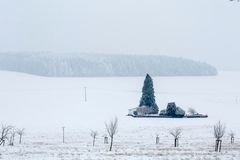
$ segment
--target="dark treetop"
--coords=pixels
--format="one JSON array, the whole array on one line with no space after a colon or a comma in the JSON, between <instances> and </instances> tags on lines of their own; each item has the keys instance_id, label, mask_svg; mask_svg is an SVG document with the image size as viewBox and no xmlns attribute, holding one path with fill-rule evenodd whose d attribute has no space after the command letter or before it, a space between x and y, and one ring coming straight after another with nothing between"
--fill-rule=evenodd
<instances>
[{"instance_id":1,"label":"dark treetop","mask_svg":"<svg viewBox=\"0 0 240 160\"><path fill-rule=\"evenodd\" d=\"M155 102L155 97L154 92L153 83L152 79L149 74L147 74L145 80L144 79L144 84L142 90L142 95L139 106L140 107L144 106L149 107L152 109L152 113L154 114L158 113L158 107L156 103Z\"/></svg>"}]
</instances>

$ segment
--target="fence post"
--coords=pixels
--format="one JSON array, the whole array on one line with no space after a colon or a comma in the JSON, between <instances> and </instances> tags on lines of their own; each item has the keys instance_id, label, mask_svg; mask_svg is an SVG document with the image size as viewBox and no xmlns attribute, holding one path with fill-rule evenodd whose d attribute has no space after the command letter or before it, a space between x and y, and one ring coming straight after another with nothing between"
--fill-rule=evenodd
<instances>
[{"instance_id":1,"label":"fence post","mask_svg":"<svg viewBox=\"0 0 240 160\"><path fill-rule=\"evenodd\" d=\"M65 127L62 127L62 140L64 144L65 142Z\"/></svg>"}]
</instances>

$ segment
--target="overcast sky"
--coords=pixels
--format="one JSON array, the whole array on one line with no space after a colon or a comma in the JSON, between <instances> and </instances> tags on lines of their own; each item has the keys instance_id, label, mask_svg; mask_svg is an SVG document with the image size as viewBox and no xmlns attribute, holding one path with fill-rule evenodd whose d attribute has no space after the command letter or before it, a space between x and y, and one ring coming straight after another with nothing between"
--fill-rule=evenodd
<instances>
[{"instance_id":1,"label":"overcast sky","mask_svg":"<svg viewBox=\"0 0 240 160\"><path fill-rule=\"evenodd\" d=\"M11 51L41 51L64 52L112 53L157 54L190 58L208 62L216 66L220 69L233 69L240 68L238 62L240 59L240 3L227 0L0 0L0 52Z\"/></svg>"}]
</instances>

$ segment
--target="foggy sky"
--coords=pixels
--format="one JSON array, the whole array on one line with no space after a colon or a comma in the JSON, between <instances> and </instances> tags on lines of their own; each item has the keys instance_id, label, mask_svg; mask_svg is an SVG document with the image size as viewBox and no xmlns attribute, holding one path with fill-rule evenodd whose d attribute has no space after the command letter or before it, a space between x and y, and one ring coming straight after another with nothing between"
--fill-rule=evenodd
<instances>
[{"instance_id":1,"label":"foggy sky","mask_svg":"<svg viewBox=\"0 0 240 160\"><path fill-rule=\"evenodd\" d=\"M11 51L39 51L62 52L97 53L106 53L157 54L189 58L210 63L218 67L218 69L240 69L238 62L240 58L240 3L234 2L227 0L0 0L0 52Z\"/></svg>"}]
</instances>

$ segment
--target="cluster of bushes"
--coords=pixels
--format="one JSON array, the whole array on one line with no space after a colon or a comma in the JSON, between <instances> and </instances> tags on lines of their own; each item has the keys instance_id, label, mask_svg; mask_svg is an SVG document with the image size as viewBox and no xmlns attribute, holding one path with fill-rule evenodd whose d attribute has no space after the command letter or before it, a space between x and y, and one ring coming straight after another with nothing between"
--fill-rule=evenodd
<instances>
[{"instance_id":1,"label":"cluster of bushes","mask_svg":"<svg viewBox=\"0 0 240 160\"><path fill-rule=\"evenodd\" d=\"M160 115L165 116L174 117L179 118L184 117L185 113L185 111L181 108L177 106L176 105L173 101L172 103L168 103L167 109L163 110L160 111Z\"/></svg>"},{"instance_id":2,"label":"cluster of bushes","mask_svg":"<svg viewBox=\"0 0 240 160\"><path fill-rule=\"evenodd\" d=\"M181 107L177 106L176 105L174 102L168 103L167 108L160 111L160 114L159 112L159 108L155 100L155 93L153 85L153 81L149 74L147 74L145 78L144 83L142 89L142 94L138 108L130 109L129 115L132 116L146 116L146 117L150 115L150 116L154 114L154 116L158 116L158 114L162 117L181 118L185 116L185 112ZM190 116L186 116L189 118L194 117L192 118L201 117L207 117L207 115L198 114L194 109L190 108L189 112L190 114Z\"/></svg>"},{"instance_id":3,"label":"cluster of bushes","mask_svg":"<svg viewBox=\"0 0 240 160\"><path fill-rule=\"evenodd\" d=\"M159 110L159 108L155 101L155 98L153 85L153 81L149 74L147 74L145 78L142 90L142 96L140 100L139 107L133 113L133 115L137 115L158 114ZM173 101L172 103L168 103L168 105L166 109L160 111L160 115L162 116L171 117L177 117L179 118L184 117L185 113L185 111L181 108L177 106L176 105Z\"/></svg>"}]
</instances>

